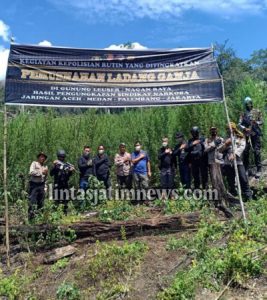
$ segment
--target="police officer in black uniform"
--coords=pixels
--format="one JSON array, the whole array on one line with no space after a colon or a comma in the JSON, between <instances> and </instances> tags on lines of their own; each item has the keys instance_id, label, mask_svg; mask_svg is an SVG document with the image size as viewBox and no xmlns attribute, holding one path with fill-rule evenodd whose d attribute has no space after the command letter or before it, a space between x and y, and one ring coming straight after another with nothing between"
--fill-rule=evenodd
<instances>
[{"instance_id":1,"label":"police officer in black uniform","mask_svg":"<svg viewBox=\"0 0 267 300\"><path fill-rule=\"evenodd\" d=\"M167 196L171 196L171 191L174 187L175 164L175 159L174 159L172 150L169 145L168 139L169 138L166 137L162 138L162 146L159 150L158 155L159 162L160 176L161 188L165 190L167 190L168 194Z\"/></svg>"},{"instance_id":2,"label":"police officer in black uniform","mask_svg":"<svg viewBox=\"0 0 267 300\"><path fill-rule=\"evenodd\" d=\"M53 197L56 202L56 204L63 204L64 206L64 213L67 214L68 202L70 199L69 190L69 186L68 182L70 177L73 173L75 169L73 165L67 162L65 162L66 154L64 150L59 150L57 153L57 157L58 159L53 162L53 166L50 172L50 176L54 176L54 190Z\"/></svg>"},{"instance_id":3,"label":"police officer in black uniform","mask_svg":"<svg viewBox=\"0 0 267 300\"><path fill-rule=\"evenodd\" d=\"M196 126L192 127L191 132L192 137L188 142L189 159L191 166L192 175L194 180L194 186L195 190L200 188L200 182L202 185L202 189L207 189L208 181L208 165L207 156L205 152L205 147L204 142L205 144L205 139L204 137L200 137L200 132L199 127Z\"/></svg>"},{"instance_id":4,"label":"police officer in black uniform","mask_svg":"<svg viewBox=\"0 0 267 300\"><path fill-rule=\"evenodd\" d=\"M176 139L177 143L173 151L173 155L174 157L178 157L178 161L180 178L182 184L186 189L190 189L191 187L191 174L189 164L189 158L188 145L183 133L181 132L177 132L176 135Z\"/></svg>"}]
</instances>

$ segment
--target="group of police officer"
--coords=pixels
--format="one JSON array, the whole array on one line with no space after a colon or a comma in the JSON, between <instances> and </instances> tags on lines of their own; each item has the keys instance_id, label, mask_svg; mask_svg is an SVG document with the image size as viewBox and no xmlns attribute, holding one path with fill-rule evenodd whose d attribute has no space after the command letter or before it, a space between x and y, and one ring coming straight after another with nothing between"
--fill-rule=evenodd
<instances>
[{"instance_id":1,"label":"group of police officer","mask_svg":"<svg viewBox=\"0 0 267 300\"><path fill-rule=\"evenodd\" d=\"M160 174L160 183L162 189L172 190L175 186L174 181L176 167L179 167L180 183L187 189L191 189L191 176L194 190L208 188L208 174L210 173L212 186L215 176L217 181L222 181L224 175L228 184L228 190L234 197L236 193L234 162L236 159L241 187L245 199L251 199L252 195L248 182L248 176L252 175L259 179L261 172L261 141L263 120L261 112L253 107L252 98L246 97L244 101L245 111L240 117L238 125L233 123L227 125L228 134L227 138L220 137L216 127L210 127L210 135L207 139L201 136L199 128L195 125L191 130L191 138L187 140L182 132L176 132L177 145L172 149L169 145L169 141L167 137L162 138L162 146L159 151L158 155ZM149 178L151 174L150 158L146 151L142 150L141 141L136 141L134 150L131 154L126 151L126 146L123 142L119 146L119 150L114 159L116 170L117 181L119 188L131 189L133 184L136 189L147 189L149 185ZM78 162L80 177L79 187L86 191L89 187L89 177L94 176L104 183L105 188L110 188L110 171L111 163L109 157L105 153L105 147L100 145L96 156L92 158L90 146L84 146L83 153ZM42 152L37 155L37 161L32 162L30 169L29 196L29 218L34 217L35 206L39 210L43 205L45 194L45 184L48 174L48 169L45 163L47 156ZM59 150L49 174L54 178L54 190L57 191L69 189L69 179L75 170L74 166L66 161L66 154L64 150ZM256 173L252 174L249 168L249 156L252 149L254 155L256 168ZM67 211L67 200L63 198L57 203L63 203L65 212ZM231 132L235 147L232 146Z\"/></svg>"}]
</instances>

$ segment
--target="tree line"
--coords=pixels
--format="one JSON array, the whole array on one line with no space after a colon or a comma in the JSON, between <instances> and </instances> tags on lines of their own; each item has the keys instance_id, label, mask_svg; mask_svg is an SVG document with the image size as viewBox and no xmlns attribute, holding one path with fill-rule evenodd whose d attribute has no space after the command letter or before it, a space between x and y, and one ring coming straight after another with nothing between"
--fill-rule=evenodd
<instances>
[{"instance_id":1,"label":"tree line","mask_svg":"<svg viewBox=\"0 0 267 300\"><path fill-rule=\"evenodd\" d=\"M54 108L26 107L22 110L18 107L8 107L9 114L8 127L8 185L11 197L15 200L22 197L22 192L26 184L29 165L39 151L45 151L48 155L48 165L54 160L58 149L65 149L68 156L67 160L75 164L82 151L83 146L89 144L95 154L98 145L104 144L108 155L112 157L117 152L119 143L125 142L130 153L133 149L135 140L140 140L150 155L152 163L152 183L156 184L158 180L157 152L161 145L161 139L164 135L169 137L171 146L175 146L175 133L182 130L188 139L190 135L190 127L199 126L203 135L207 137L210 126L217 126L220 136L225 134L226 119L223 105L219 103L210 104L170 107L146 108L110 109L96 109L71 108L67 109ZM253 52L250 59L246 60L239 58L232 47L226 42L215 46L215 53L220 71L224 79L225 91L231 120L237 122L240 114L243 110L243 100L247 95L253 99L254 106L260 109L264 114L265 124L263 130L264 139L263 158L267 157L266 135L267 137L266 114L267 82L267 49L263 49ZM1 159L0 164L0 192L2 192L3 182L3 163ZM1 122L0 131L0 143L3 144L3 114L0 113ZM0 86L1 112L3 103L4 89ZM0 147L0 156L3 157L3 147ZM78 174L72 180L77 180Z\"/></svg>"}]
</instances>

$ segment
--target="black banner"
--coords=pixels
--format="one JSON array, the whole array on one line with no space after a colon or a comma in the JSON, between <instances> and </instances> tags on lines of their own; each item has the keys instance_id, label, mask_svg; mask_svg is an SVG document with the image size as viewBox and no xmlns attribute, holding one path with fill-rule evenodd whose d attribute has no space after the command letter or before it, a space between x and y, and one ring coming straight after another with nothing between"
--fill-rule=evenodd
<instances>
[{"instance_id":1,"label":"black banner","mask_svg":"<svg viewBox=\"0 0 267 300\"><path fill-rule=\"evenodd\" d=\"M5 99L5 104L16 104L50 106L97 107L120 107L180 105L196 103L217 102L223 100L223 84L212 50L208 48L190 49L177 49L168 51L158 50L103 50L32 46L11 44L6 80Z\"/></svg>"}]
</instances>

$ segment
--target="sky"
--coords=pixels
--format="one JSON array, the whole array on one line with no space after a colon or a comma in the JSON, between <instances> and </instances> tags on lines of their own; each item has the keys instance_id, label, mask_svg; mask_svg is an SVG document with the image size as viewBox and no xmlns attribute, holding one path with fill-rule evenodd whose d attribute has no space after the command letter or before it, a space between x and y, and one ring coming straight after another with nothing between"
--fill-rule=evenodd
<instances>
[{"instance_id":1,"label":"sky","mask_svg":"<svg viewBox=\"0 0 267 300\"><path fill-rule=\"evenodd\" d=\"M228 39L227 45L235 49L238 56L244 59L248 59L254 50L267 48L267 0L205 0L201 1L191 0L0 0L0 79L4 80L11 36L18 44L40 44L46 46L58 46L84 48L105 48L120 49L121 45L128 42L134 42L136 49L148 48L157 49L161 48L168 49L180 47L208 47L217 42L222 44Z\"/></svg>"}]
</instances>

